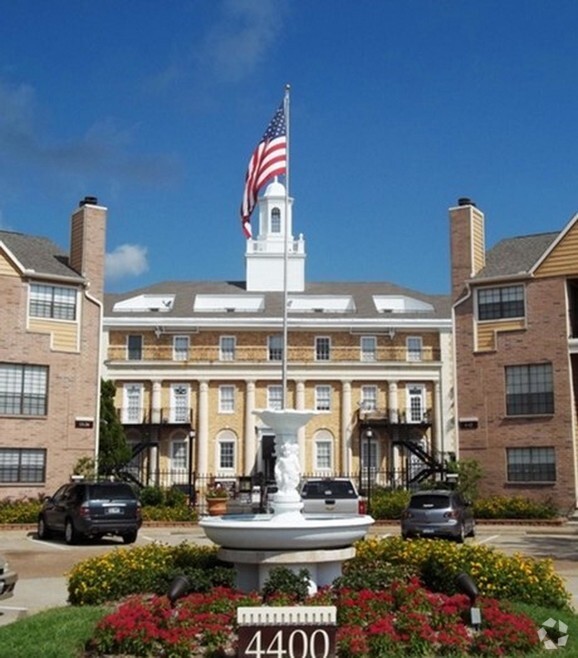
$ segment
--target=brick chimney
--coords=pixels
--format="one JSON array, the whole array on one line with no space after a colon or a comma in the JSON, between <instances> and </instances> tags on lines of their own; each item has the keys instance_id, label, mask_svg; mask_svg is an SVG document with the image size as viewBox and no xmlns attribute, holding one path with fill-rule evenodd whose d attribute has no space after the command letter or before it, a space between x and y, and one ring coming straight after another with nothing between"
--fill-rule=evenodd
<instances>
[{"instance_id":1,"label":"brick chimney","mask_svg":"<svg viewBox=\"0 0 578 658\"><path fill-rule=\"evenodd\" d=\"M464 282L471 278L485 266L485 238L484 215L469 198L459 198L457 207L449 208L451 247L450 245L451 267L452 301L456 301L464 293Z\"/></svg>"},{"instance_id":2,"label":"brick chimney","mask_svg":"<svg viewBox=\"0 0 578 658\"><path fill-rule=\"evenodd\" d=\"M105 241L107 208L98 205L98 199L94 197L85 197L79 204L79 208L73 213L71 221L70 265L90 283L89 292L99 300L103 300L105 251Z\"/></svg>"}]
</instances>

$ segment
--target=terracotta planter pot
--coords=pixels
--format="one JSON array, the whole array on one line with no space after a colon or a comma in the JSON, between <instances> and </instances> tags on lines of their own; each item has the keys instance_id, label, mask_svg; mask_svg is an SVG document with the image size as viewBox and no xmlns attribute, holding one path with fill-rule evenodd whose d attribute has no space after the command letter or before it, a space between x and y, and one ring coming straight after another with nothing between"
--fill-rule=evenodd
<instances>
[{"instance_id":1,"label":"terracotta planter pot","mask_svg":"<svg viewBox=\"0 0 578 658\"><path fill-rule=\"evenodd\" d=\"M225 514L227 510L227 498L207 498L206 500L208 508L209 515L214 516L220 516Z\"/></svg>"}]
</instances>

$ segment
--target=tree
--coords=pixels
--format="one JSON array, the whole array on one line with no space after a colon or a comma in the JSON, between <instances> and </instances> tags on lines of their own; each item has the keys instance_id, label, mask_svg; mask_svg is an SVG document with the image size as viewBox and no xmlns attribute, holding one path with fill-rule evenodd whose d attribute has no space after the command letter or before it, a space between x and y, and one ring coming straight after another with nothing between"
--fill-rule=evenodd
<instances>
[{"instance_id":1,"label":"tree","mask_svg":"<svg viewBox=\"0 0 578 658\"><path fill-rule=\"evenodd\" d=\"M130 446L127 444L124 429L119 419L114 405L115 387L113 382L106 380L101 380L100 419L98 465L99 475L113 475L129 462L132 454Z\"/></svg>"}]
</instances>

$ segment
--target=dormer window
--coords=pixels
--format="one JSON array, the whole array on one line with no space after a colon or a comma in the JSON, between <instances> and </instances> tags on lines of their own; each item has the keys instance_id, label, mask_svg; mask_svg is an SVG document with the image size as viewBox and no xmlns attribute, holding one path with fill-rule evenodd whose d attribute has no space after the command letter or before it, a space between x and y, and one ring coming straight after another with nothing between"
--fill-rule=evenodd
<instances>
[{"instance_id":1,"label":"dormer window","mask_svg":"<svg viewBox=\"0 0 578 658\"><path fill-rule=\"evenodd\" d=\"M271 234L277 234L281 233L281 212L279 208L276 207L271 210Z\"/></svg>"}]
</instances>

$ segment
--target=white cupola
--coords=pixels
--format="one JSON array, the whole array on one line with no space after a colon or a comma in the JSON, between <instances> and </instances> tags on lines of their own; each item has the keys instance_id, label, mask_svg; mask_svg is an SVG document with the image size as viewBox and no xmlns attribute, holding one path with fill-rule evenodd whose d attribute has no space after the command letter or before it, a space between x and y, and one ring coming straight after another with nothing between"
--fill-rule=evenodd
<instances>
[{"instance_id":1,"label":"white cupola","mask_svg":"<svg viewBox=\"0 0 578 658\"><path fill-rule=\"evenodd\" d=\"M292 234L292 198L287 198L284 185L275 179L267 188L258 201L259 213L259 230L256 238L247 240L246 256L246 283L248 291L284 291L285 242L287 241L287 290L293 292L303 292L305 287L305 244L302 234L295 240Z\"/></svg>"}]
</instances>

